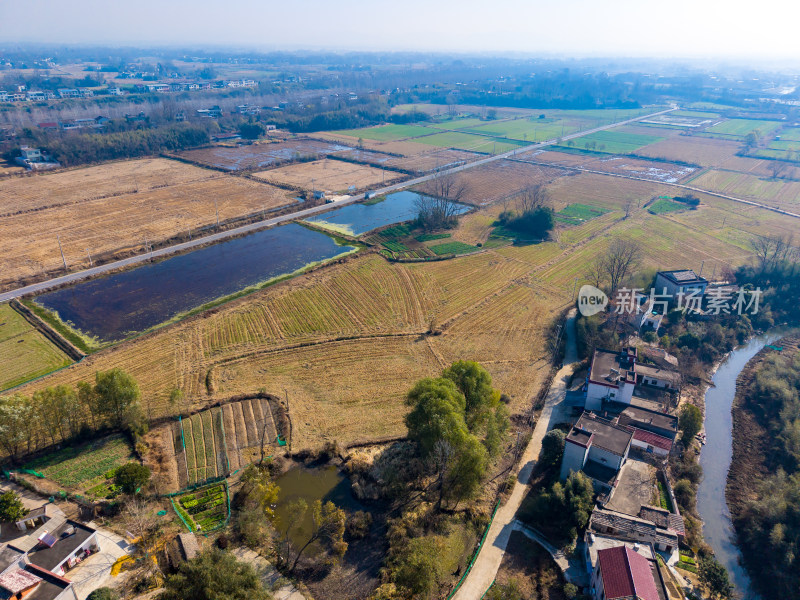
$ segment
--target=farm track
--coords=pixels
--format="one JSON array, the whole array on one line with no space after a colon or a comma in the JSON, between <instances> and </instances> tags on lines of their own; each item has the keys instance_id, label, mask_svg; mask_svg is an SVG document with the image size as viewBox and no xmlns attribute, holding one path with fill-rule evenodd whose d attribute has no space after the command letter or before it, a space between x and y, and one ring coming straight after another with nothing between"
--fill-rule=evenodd
<instances>
[{"instance_id":1,"label":"farm track","mask_svg":"<svg viewBox=\"0 0 800 600\"><path fill-rule=\"evenodd\" d=\"M139 264L157 258L193 249L199 246L220 241L310 216L363 200L366 196L362 193L332 204L325 204L235 228L159 249L146 253L58 277L38 283L0 293L0 302L26 295L40 292L53 287L75 282L114 270ZM526 152L544 148L567 140L622 126L676 110L676 106L668 109L588 130L517 148L443 171L415 178L375 190L375 194L386 194L415 186L426 182L443 173L453 174L500 160L512 158L519 152Z\"/></svg>"}]
</instances>

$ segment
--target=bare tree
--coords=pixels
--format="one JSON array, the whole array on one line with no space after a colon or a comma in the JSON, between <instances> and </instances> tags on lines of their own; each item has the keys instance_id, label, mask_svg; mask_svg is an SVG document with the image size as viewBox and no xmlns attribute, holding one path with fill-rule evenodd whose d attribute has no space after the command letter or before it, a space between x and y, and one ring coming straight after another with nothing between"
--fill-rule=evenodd
<instances>
[{"instance_id":1,"label":"bare tree","mask_svg":"<svg viewBox=\"0 0 800 600\"><path fill-rule=\"evenodd\" d=\"M459 211L459 204L467 192L467 186L452 173L438 173L427 185L428 194L418 195L415 201L415 206L418 212L418 218L421 225L426 229L435 229L444 227L453 223Z\"/></svg>"},{"instance_id":2,"label":"bare tree","mask_svg":"<svg viewBox=\"0 0 800 600\"><path fill-rule=\"evenodd\" d=\"M750 245L754 253L759 270L762 274L773 270L783 262L791 258L798 251L793 245L793 238L789 235L775 235L759 236L757 235L750 239Z\"/></svg>"},{"instance_id":3,"label":"bare tree","mask_svg":"<svg viewBox=\"0 0 800 600\"><path fill-rule=\"evenodd\" d=\"M549 193L543 184L537 183L528 185L520 191L516 198L517 207L520 214L524 214L545 206L550 205L550 198Z\"/></svg>"},{"instance_id":4,"label":"bare tree","mask_svg":"<svg viewBox=\"0 0 800 600\"><path fill-rule=\"evenodd\" d=\"M771 173L773 178L777 179L782 174L786 171L789 165L785 162L779 161L771 161L771 162L768 168Z\"/></svg>"},{"instance_id":5,"label":"bare tree","mask_svg":"<svg viewBox=\"0 0 800 600\"><path fill-rule=\"evenodd\" d=\"M612 294L638 267L641 263L642 251L640 244L634 241L616 237L610 244L605 253L598 257L599 266L610 286L610 290Z\"/></svg>"},{"instance_id":6,"label":"bare tree","mask_svg":"<svg viewBox=\"0 0 800 600\"><path fill-rule=\"evenodd\" d=\"M583 274L585 279L596 288L601 289L606 280L606 273L603 258L599 256L587 264Z\"/></svg>"},{"instance_id":7,"label":"bare tree","mask_svg":"<svg viewBox=\"0 0 800 600\"><path fill-rule=\"evenodd\" d=\"M634 201L633 199L629 199L624 203L623 208L625 213L625 217L623 218L627 219L631 214L633 210L634 206Z\"/></svg>"}]
</instances>

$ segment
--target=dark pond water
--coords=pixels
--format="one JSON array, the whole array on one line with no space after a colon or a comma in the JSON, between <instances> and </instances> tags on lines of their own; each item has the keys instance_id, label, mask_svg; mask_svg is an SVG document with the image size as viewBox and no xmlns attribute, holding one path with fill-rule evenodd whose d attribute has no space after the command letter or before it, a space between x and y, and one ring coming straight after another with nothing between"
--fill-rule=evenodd
<instances>
[{"instance_id":1,"label":"dark pond water","mask_svg":"<svg viewBox=\"0 0 800 600\"><path fill-rule=\"evenodd\" d=\"M295 224L288 224L213 245L155 263L92 280L43 294L36 298L36 302L53 312L80 331L103 342L116 341L169 320L176 316L213 300L294 271L314 262L326 260L354 249L350 246L340 246L330 237Z\"/></svg>"},{"instance_id":2,"label":"dark pond water","mask_svg":"<svg viewBox=\"0 0 800 600\"><path fill-rule=\"evenodd\" d=\"M751 589L749 576L739 562L741 554L734 542L734 531L725 496L728 473L732 458L732 406L736 392L736 382L739 374L748 362L766 345L780 338L784 333L773 331L755 338L745 345L734 350L720 366L713 377L714 386L708 389L705 396L705 427L707 442L702 448L700 462L703 469L703 478L698 488L697 505L698 511L704 522L703 532L705 540L711 545L718 560L727 568L732 582L736 588L736 595L744 600L760 600L759 596Z\"/></svg>"},{"instance_id":3,"label":"dark pond water","mask_svg":"<svg viewBox=\"0 0 800 600\"><path fill-rule=\"evenodd\" d=\"M288 522L292 520L292 514L289 508L290 504L300 499L307 503L308 509L300 527L294 527L290 534L291 541L295 547L301 547L308 539L312 528L311 507L315 501L320 500L324 503L331 501L338 507L349 511L359 510L363 508L352 494L350 482L334 465L316 468L297 467L288 471L275 480L280 489L279 497L275 512L279 530L283 530Z\"/></svg>"},{"instance_id":4,"label":"dark pond water","mask_svg":"<svg viewBox=\"0 0 800 600\"><path fill-rule=\"evenodd\" d=\"M409 191L401 191L387 195L384 201L373 204L355 203L306 220L350 235L357 236L376 228L413 219L418 215L415 203L420 194ZM460 213L468 211L470 207L461 205L458 209Z\"/></svg>"}]
</instances>

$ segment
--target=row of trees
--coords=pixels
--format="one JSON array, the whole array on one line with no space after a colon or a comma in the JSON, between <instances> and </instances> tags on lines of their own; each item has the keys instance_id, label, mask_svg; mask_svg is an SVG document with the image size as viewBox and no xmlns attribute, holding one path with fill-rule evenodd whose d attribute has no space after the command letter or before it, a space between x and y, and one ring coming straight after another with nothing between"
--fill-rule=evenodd
<instances>
[{"instance_id":1,"label":"row of trees","mask_svg":"<svg viewBox=\"0 0 800 600\"><path fill-rule=\"evenodd\" d=\"M800 469L800 353L784 355L772 355L761 363L744 394L744 407L755 415L756 420L767 429L768 451L762 459L764 467L772 473L760 482L753 481L749 493L755 493L734 520L738 538L742 545L746 563L758 567L750 569L752 576L765 597L792 597L800 587ZM769 560L760 560L767 555Z\"/></svg>"},{"instance_id":2,"label":"row of trees","mask_svg":"<svg viewBox=\"0 0 800 600\"><path fill-rule=\"evenodd\" d=\"M39 390L29 397L19 393L0 397L0 447L15 462L25 455L47 446L75 439L87 432L100 430L107 427L127 431L135 437L146 432L147 425L141 406L141 394L136 380L120 369L116 368L108 371L96 373L94 386L87 382L78 382L77 389L67 385L60 385Z\"/></svg>"}]
</instances>

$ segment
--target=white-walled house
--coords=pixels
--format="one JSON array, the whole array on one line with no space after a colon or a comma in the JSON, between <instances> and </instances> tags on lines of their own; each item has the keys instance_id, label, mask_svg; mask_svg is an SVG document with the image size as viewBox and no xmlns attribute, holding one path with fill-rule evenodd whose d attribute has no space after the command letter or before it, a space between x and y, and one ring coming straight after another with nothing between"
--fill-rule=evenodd
<instances>
[{"instance_id":1,"label":"white-walled house","mask_svg":"<svg viewBox=\"0 0 800 600\"><path fill-rule=\"evenodd\" d=\"M660 294L665 293L673 298L680 295L687 296L693 294L702 297L708 285L708 281L704 278L698 275L692 270L676 270L674 271L659 271L656 276L655 287L656 293Z\"/></svg>"},{"instance_id":2,"label":"white-walled house","mask_svg":"<svg viewBox=\"0 0 800 600\"><path fill-rule=\"evenodd\" d=\"M633 435L632 430L618 425L609 420L598 417L592 413L584 412L566 436L560 475L562 480L567 478L571 472L581 471L593 480L594 487L598 492L603 493L610 491L622 466L627 459Z\"/></svg>"}]
</instances>

